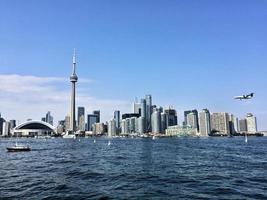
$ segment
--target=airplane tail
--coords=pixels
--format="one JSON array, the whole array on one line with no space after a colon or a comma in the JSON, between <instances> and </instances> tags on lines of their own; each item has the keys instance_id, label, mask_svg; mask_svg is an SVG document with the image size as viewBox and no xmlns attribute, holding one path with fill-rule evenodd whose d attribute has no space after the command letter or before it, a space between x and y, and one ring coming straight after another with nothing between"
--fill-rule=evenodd
<instances>
[{"instance_id":1,"label":"airplane tail","mask_svg":"<svg viewBox=\"0 0 267 200\"><path fill-rule=\"evenodd\" d=\"M253 97L254 95L254 93L251 93L250 96Z\"/></svg>"}]
</instances>

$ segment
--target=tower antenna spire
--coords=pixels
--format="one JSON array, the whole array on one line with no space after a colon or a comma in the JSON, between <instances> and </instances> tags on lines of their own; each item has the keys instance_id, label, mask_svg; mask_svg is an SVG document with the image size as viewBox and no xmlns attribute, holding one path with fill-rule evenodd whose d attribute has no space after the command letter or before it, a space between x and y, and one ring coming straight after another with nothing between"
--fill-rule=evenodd
<instances>
[{"instance_id":1,"label":"tower antenna spire","mask_svg":"<svg viewBox=\"0 0 267 200\"><path fill-rule=\"evenodd\" d=\"M76 72L76 50L74 47L73 56L73 74L77 73Z\"/></svg>"}]
</instances>

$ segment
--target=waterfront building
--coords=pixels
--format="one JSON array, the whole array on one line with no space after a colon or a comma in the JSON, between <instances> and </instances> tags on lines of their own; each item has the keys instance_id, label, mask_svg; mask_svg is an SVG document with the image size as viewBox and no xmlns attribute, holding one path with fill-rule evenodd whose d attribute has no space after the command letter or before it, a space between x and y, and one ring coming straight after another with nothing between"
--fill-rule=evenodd
<instances>
[{"instance_id":1,"label":"waterfront building","mask_svg":"<svg viewBox=\"0 0 267 200\"><path fill-rule=\"evenodd\" d=\"M95 110L92 112L94 113L92 114L97 116L97 120L96 123L100 123L100 110Z\"/></svg>"},{"instance_id":2,"label":"waterfront building","mask_svg":"<svg viewBox=\"0 0 267 200\"><path fill-rule=\"evenodd\" d=\"M140 117L137 119L138 123L138 128L137 132L140 134L144 134L145 132L145 119L142 117Z\"/></svg>"},{"instance_id":3,"label":"waterfront building","mask_svg":"<svg viewBox=\"0 0 267 200\"><path fill-rule=\"evenodd\" d=\"M247 132L250 133L256 133L257 131L257 121L256 117L254 117L252 113L248 113L246 118L247 124Z\"/></svg>"},{"instance_id":4,"label":"waterfront building","mask_svg":"<svg viewBox=\"0 0 267 200\"><path fill-rule=\"evenodd\" d=\"M78 130L83 131L85 131L85 108L83 107L78 107L78 117L77 115L78 121Z\"/></svg>"},{"instance_id":5,"label":"waterfront building","mask_svg":"<svg viewBox=\"0 0 267 200\"><path fill-rule=\"evenodd\" d=\"M116 122L116 126L117 132L118 133L120 126L120 112L121 111L118 110L114 111L114 118Z\"/></svg>"},{"instance_id":6,"label":"waterfront building","mask_svg":"<svg viewBox=\"0 0 267 200\"><path fill-rule=\"evenodd\" d=\"M93 126L93 134L99 135L103 135L105 132L105 127L104 123L94 123Z\"/></svg>"},{"instance_id":7,"label":"waterfront building","mask_svg":"<svg viewBox=\"0 0 267 200\"><path fill-rule=\"evenodd\" d=\"M121 122L121 134L126 134L126 119L122 119Z\"/></svg>"},{"instance_id":8,"label":"waterfront building","mask_svg":"<svg viewBox=\"0 0 267 200\"><path fill-rule=\"evenodd\" d=\"M210 113L208 109L203 109L199 114L199 132L200 136L209 136L211 132L211 126L210 117Z\"/></svg>"},{"instance_id":9,"label":"waterfront building","mask_svg":"<svg viewBox=\"0 0 267 200\"><path fill-rule=\"evenodd\" d=\"M229 114L229 127L231 135L234 135L239 132L239 127L238 118L233 115L234 114Z\"/></svg>"},{"instance_id":10,"label":"waterfront building","mask_svg":"<svg viewBox=\"0 0 267 200\"><path fill-rule=\"evenodd\" d=\"M189 112L191 113L187 114L187 125L193 127L193 128L197 128L198 127L197 123L198 125L196 113L194 112Z\"/></svg>"},{"instance_id":11,"label":"waterfront building","mask_svg":"<svg viewBox=\"0 0 267 200\"><path fill-rule=\"evenodd\" d=\"M125 124L125 132L126 134L130 134L131 133L130 122L130 118L125 119L126 123Z\"/></svg>"},{"instance_id":12,"label":"waterfront building","mask_svg":"<svg viewBox=\"0 0 267 200\"><path fill-rule=\"evenodd\" d=\"M87 117L87 131L92 131L93 127L92 127L94 123L100 123L96 121L99 119L98 118L98 116L93 114L88 114Z\"/></svg>"},{"instance_id":13,"label":"waterfront building","mask_svg":"<svg viewBox=\"0 0 267 200\"><path fill-rule=\"evenodd\" d=\"M247 120L245 119L241 119L240 118L239 123L240 132L243 133L248 131L247 126Z\"/></svg>"},{"instance_id":14,"label":"waterfront building","mask_svg":"<svg viewBox=\"0 0 267 200\"><path fill-rule=\"evenodd\" d=\"M155 110L152 114L151 121L152 129L152 133L160 133L161 131L161 121L160 116L161 116L159 111L157 110Z\"/></svg>"},{"instance_id":15,"label":"waterfront building","mask_svg":"<svg viewBox=\"0 0 267 200\"><path fill-rule=\"evenodd\" d=\"M0 115L0 135L4 134L3 133L2 128L3 130L3 123L5 122L4 118L1 117L1 112Z\"/></svg>"},{"instance_id":16,"label":"waterfront building","mask_svg":"<svg viewBox=\"0 0 267 200\"><path fill-rule=\"evenodd\" d=\"M111 119L108 123L108 135L109 137L116 136L116 123L115 119Z\"/></svg>"},{"instance_id":17,"label":"waterfront building","mask_svg":"<svg viewBox=\"0 0 267 200\"><path fill-rule=\"evenodd\" d=\"M172 126L174 126L178 124L177 114L175 109L169 108L167 109L165 109L166 119L167 127Z\"/></svg>"},{"instance_id":18,"label":"waterfront building","mask_svg":"<svg viewBox=\"0 0 267 200\"><path fill-rule=\"evenodd\" d=\"M199 130L199 125L198 112L195 108L194 110L190 110L184 111L184 123L182 124L186 125L190 125L188 124L188 120L187 115L191 113L194 113L196 117L197 126L197 130Z\"/></svg>"},{"instance_id":19,"label":"waterfront building","mask_svg":"<svg viewBox=\"0 0 267 200\"><path fill-rule=\"evenodd\" d=\"M76 93L76 83L78 80L78 76L76 74L76 58L75 51L74 49L73 59L73 63L72 61L73 66L72 75L70 77L70 81L72 85L71 100L71 104L70 121L70 131L71 133L75 133L76 131L76 126L75 109Z\"/></svg>"},{"instance_id":20,"label":"waterfront building","mask_svg":"<svg viewBox=\"0 0 267 200\"><path fill-rule=\"evenodd\" d=\"M30 137L39 136L50 135L54 135L56 132L56 128L54 127L50 124L46 122L40 121L30 120L32 121L27 121L19 125L12 130L12 134L15 136L21 136Z\"/></svg>"},{"instance_id":21,"label":"waterfront building","mask_svg":"<svg viewBox=\"0 0 267 200\"><path fill-rule=\"evenodd\" d=\"M161 121L161 133L165 133L165 131L167 128L167 123L166 114L162 112L161 113L161 119L160 117Z\"/></svg>"},{"instance_id":22,"label":"waterfront building","mask_svg":"<svg viewBox=\"0 0 267 200\"><path fill-rule=\"evenodd\" d=\"M3 137L8 137L10 134L10 122L6 121L4 123L3 121L2 134Z\"/></svg>"},{"instance_id":23,"label":"waterfront building","mask_svg":"<svg viewBox=\"0 0 267 200\"><path fill-rule=\"evenodd\" d=\"M136 133L136 126L137 122L136 124L137 118L135 117L131 117L130 120L130 126L129 130L130 128L130 133Z\"/></svg>"},{"instance_id":24,"label":"waterfront building","mask_svg":"<svg viewBox=\"0 0 267 200\"><path fill-rule=\"evenodd\" d=\"M222 112L218 113L212 113L211 118L211 124L212 134L215 135L230 135L229 118L229 117L228 113Z\"/></svg>"},{"instance_id":25,"label":"waterfront building","mask_svg":"<svg viewBox=\"0 0 267 200\"><path fill-rule=\"evenodd\" d=\"M198 133L197 129L189 126L183 126L177 125L175 126L170 126L166 129L166 133L164 133L168 136L176 136L180 137L185 136L197 136L197 132Z\"/></svg>"}]
</instances>

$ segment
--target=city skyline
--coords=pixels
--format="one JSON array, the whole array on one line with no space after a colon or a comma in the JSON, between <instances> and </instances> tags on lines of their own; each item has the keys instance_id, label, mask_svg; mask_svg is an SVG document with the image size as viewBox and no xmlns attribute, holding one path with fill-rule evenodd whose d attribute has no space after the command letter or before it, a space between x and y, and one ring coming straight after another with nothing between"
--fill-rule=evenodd
<instances>
[{"instance_id":1,"label":"city skyline","mask_svg":"<svg viewBox=\"0 0 267 200\"><path fill-rule=\"evenodd\" d=\"M244 117L247 113L253 113L258 119L259 130L266 130L267 113L265 100L267 96L265 89L267 83L265 78L267 61L265 55L266 49L265 2L252 3L248 1L236 3L215 3L211 1L199 2L192 1L195 7L184 2L173 2L166 4L159 1L145 1L129 5L122 2L113 3L85 2L78 4L71 3L59 1L54 3L48 1L40 3L10 2L0 3L4 9L1 14L0 61L0 113L8 119L17 119L22 122L29 118L40 119L47 111L51 111L56 122L62 119L68 114L70 106L69 102L70 88L67 80L70 72L72 50L76 46L79 67L78 72L80 78L77 87L77 106L83 106L90 111L100 109L104 121L108 121L113 115L113 110L119 110L123 113L131 112L131 105L135 97L152 93L157 105L172 106L178 111L178 122L183 121L183 111L187 110L208 108L211 112L226 112L233 113L240 118ZM233 100L233 96L255 91L255 99L242 102ZM73 7L74 11L71 16L68 11ZM51 11L51 15L47 16L47 10ZM27 16L23 15L27 11Z\"/></svg>"}]
</instances>

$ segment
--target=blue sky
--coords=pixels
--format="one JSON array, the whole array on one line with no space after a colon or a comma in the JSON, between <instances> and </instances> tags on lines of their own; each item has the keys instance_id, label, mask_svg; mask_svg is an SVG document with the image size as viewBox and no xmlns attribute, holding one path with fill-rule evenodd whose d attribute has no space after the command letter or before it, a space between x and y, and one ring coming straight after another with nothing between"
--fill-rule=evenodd
<instances>
[{"instance_id":1,"label":"blue sky","mask_svg":"<svg viewBox=\"0 0 267 200\"><path fill-rule=\"evenodd\" d=\"M247 112L253 112L258 118L260 129L267 129L266 91L267 85L267 25L267 1L263 0L253 1L249 0L204 0L200 1L194 0L175 1L139 0L127 1L123 0L77 1L46 0L38 1L0 0L0 73L5 85L17 87L13 79L20 80L28 83L38 77L68 78L71 71L71 59L73 48L77 48L77 75L85 80L77 84L80 99L77 104L86 104L88 112L98 108L103 110L104 119L111 117L113 108L120 108L124 111L131 111L131 103L135 97L141 97L147 94L152 94L154 103L164 106L173 105L178 111L180 122L182 121L182 110L195 108L199 109L209 108L211 112L225 111L235 114L239 117L244 117ZM20 108L29 102L26 98L35 98L25 93L13 94L2 85L0 93L0 110L4 116L11 118L39 118L47 110L51 110L58 119L63 118L69 108L54 106L69 104L67 96L71 85L68 81L49 79L49 84L38 83L41 88L45 90L45 94L40 105L37 98L34 107L30 102L27 109L21 109L21 116L17 110L11 108ZM257 96L251 101L245 102L233 101L233 96L254 91ZM45 95L49 95L50 88L54 97L59 93L64 92L66 102L54 102L50 99L45 103ZM23 95L24 100L19 99ZM19 77L10 76L15 74Z\"/></svg>"}]
</instances>

